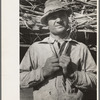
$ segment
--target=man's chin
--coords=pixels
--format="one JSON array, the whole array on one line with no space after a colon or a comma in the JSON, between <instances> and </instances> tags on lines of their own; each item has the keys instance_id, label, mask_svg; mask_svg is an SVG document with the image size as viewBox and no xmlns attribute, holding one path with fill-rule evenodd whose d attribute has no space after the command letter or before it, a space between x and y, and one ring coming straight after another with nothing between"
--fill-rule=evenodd
<instances>
[{"instance_id":1,"label":"man's chin","mask_svg":"<svg viewBox=\"0 0 100 100\"><path fill-rule=\"evenodd\" d=\"M64 30L66 29L59 29L55 31L58 33L56 34L60 34L66 31Z\"/></svg>"},{"instance_id":2,"label":"man's chin","mask_svg":"<svg viewBox=\"0 0 100 100\"><path fill-rule=\"evenodd\" d=\"M56 27L55 31L53 30L51 30L51 34L52 33L55 35L60 35L64 33L65 33L66 29L62 28L58 28L58 30Z\"/></svg>"}]
</instances>

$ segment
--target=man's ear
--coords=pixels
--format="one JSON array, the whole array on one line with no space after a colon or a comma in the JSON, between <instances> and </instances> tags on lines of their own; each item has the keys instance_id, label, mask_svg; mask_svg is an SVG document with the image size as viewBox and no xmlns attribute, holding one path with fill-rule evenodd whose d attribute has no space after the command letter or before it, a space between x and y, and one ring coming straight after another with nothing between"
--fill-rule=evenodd
<instances>
[{"instance_id":1,"label":"man's ear","mask_svg":"<svg viewBox=\"0 0 100 100\"><path fill-rule=\"evenodd\" d=\"M48 24L47 26L46 26L48 30L49 28Z\"/></svg>"}]
</instances>

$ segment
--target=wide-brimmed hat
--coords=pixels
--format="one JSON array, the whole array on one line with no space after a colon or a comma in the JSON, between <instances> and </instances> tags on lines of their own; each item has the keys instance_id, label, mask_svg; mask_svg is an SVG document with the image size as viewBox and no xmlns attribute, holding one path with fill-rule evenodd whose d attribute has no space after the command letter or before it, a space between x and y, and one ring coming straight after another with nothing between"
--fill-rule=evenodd
<instances>
[{"instance_id":1,"label":"wide-brimmed hat","mask_svg":"<svg viewBox=\"0 0 100 100\"><path fill-rule=\"evenodd\" d=\"M72 13L72 10L66 5L68 4L65 4L58 0L47 0L45 4L44 14L41 18L41 23L45 25L47 25L47 19L48 15L50 15L52 13L59 11L66 11L68 16Z\"/></svg>"}]
</instances>

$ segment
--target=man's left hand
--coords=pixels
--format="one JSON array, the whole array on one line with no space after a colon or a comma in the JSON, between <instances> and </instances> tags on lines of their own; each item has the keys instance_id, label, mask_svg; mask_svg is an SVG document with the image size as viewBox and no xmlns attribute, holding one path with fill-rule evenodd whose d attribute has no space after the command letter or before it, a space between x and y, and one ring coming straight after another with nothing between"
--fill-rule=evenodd
<instances>
[{"instance_id":1,"label":"man's left hand","mask_svg":"<svg viewBox=\"0 0 100 100\"><path fill-rule=\"evenodd\" d=\"M63 74L66 76L69 72L68 71L68 67L70 63L70 57L65 55L61 55L59 58L59 64L62 68L63 70Z\"/></svg>"}]
</instances>

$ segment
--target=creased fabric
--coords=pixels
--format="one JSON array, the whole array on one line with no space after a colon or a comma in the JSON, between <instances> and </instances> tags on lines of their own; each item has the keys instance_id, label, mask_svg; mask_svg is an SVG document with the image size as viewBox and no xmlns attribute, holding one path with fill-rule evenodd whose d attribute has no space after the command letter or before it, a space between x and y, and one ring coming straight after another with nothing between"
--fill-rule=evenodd
<instances>
[{"instance_id":1,"label":"creased fabric","mask_svg":"<svg viewBox=\"0 0 100 100\"><path fill-rule=\"evenodd\" d=\"M33 87L33 99L36 100L82 100L82 99L84 95L84 91L86 91L89 89L95 89L97 80L96 79L96 65L92 57L90 52L87 47L84 44L71 39L64 39L64 43L66 40L66 43L70 42L69 49L61 52L71 57L71 66L74 72L73 74L72 72L72 76L74 76L74 78L67 77L64 79L62 75L46 80L44 79L43 74L41 68L45 66L44 65L47 59L55 54L55 51L56 49L56 55L59 55L59 51L61 51L55 46L57 43L57 41L51 37L48 37L43 40L32 44L29 48L24 57L20 65L20 71L21 69L20 78L20 84L21 88L24 88ZM53 49L55 48L55 50ZM66 49L65 47L64 49Z\"/></svg>"}]
</instances>

